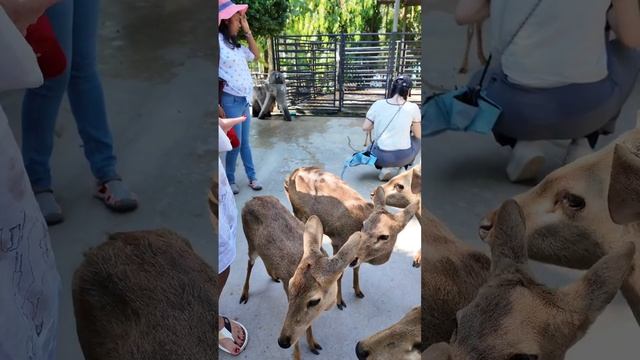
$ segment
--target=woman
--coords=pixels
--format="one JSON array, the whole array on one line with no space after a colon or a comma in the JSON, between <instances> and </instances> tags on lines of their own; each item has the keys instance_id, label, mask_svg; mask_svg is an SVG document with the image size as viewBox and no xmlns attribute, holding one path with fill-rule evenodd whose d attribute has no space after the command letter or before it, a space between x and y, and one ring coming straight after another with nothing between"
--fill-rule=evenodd
<instances>
[{"instance_id":1,"label":"woman","mask_svg":"<svg viewBox=\"0 0 640 360\"><path fill-rule=\"evenodd\" d=\"M22 148L25 166L42 212L48 224L52 225L63 221L62 211L53 194L50 164L55 126L60 105L64 95L67 94L83 145L85 155L90 164L91 170L97 181L97 189L95 196L102 200L109 209L120 212L135 210L137 206L136 196L130 192L116 171L116 158L114 154L111 131L108 124L102 87L97 70L96 55L96 45L100 2L96 0L62 0L47 10L47 15L70 66L62 75L46 80L41 87L27 91L24 98L22 112Z\"/></svg>"},{"instance_id":2,"label":"woman","mask_svg":"<svg viewBox=\"0 0 640 360\"><path fill-rule=\"evenodd\" d=\"M378 177L382 181L387 181L397 174L402 167L411 165L420 150L421 124L421 116L419 107L407 100L412 86L411 78L400 75L392 84L389 98L376 101L369 109L362 127L364 131L368 133L374 143L371 151L377 158L375 166L381 170Z\"/></svg>"},{"instance_id":3,"label":"woman","mask_svg":"<svg viewBox=\"0 0 640 360\"><path fill-rule=\"evenodd\" d=\"M247 5L237 5L229 0L219 0L219 46L220 52L219 77L225 79L226 83L221 98L222 106L227 117L233 117L246 116L247 120L241 124L235 125L234 130L239 139L241 144L239 148L233 149L227 153L225 167L229 183L234 194L239 193L239 188L236 184L235 169L239 152L249 181L248 186L254 190L261 190L262 186L258 183L249 142L250 126L250 117L249 104L252 98L253 82L247 62L259 59L259 50L246 18ZM250 48L243 47L238 41L238 34L241 28Z\"/></svg>"},{"instance_id":4,"label":"woman","mask_svg":"<svg viewBox=\"0 0 640 360\"><path fill-rule=\"evenodd\" d=\"M221 162L219 158L218 184L212 184L212 193L209 198L218 204L210 204L214 217L214 226L218 225L218 300L229 276L231 265L236 257L236 249L237 219L238 215L236 204ZM218 332L219 348L228 353L234 355L240 354L246 346L248 339L247 329L241 324L222 315L218 315L219 323ZM221 155L232 148L229 139L226 134L232 127L247 120L244 116L239 118L228 119L220 118L218 131L219 143L219 151Z\"/></svg>"},{"instance_id":5,"label":"woman","mask_svg":"<svg viewBox=\"0 0 640 360\"><path fill-rule=\"evenodd\" d=\"M632 90L640 68L640 53L635 48L640 47L640 13L637 0L530 0L525 3L503 0L460 0L456 12L456 21L460 24L476 23L491 15L495 47L503 47L502 54L493 57L496 62L490 69L486 89L489 98L502 107L503 113L493 130L499 144L514 146L507 170L508 179L515 182L535 178L544 162L539 141L553 139L572 139L565 158L566 163L592 151L599 135L613 132L616 119L624 103ZM608 41L605 32L607 20L618 39ZM477 84L478 75L470 83Z\"/></svg>"},{"instance_id":6,"label":"woman","mask_svg":"<svg viewBox=\"0 0 640 360\"><path fill-rule=\"evenodd\" d=\"M0 241L0 359L18 359L55 360L58 328L60 280L47 227L30 186L28 177L22 163L20 151L1 105L0 108L0 227L2 231ZM35 55L23 36L27 26L33 23L50 4L52 0L0 0L0 69L0 92L39 86L43 81Z\"/></svg>"}]
</instances>

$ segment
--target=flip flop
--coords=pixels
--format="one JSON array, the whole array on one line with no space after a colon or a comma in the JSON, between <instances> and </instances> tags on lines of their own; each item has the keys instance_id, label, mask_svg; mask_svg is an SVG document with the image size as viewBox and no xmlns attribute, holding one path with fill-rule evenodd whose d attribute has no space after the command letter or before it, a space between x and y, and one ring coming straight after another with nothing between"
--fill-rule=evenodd
<instances>
[{"instance_id":1,"label":"flip flop","mask_svg":"<svg viewBox=\"0 0 640 360\"><path fill-rule=\"evenodd\" d=\"M224 316L222 316L224 323L224 327L220 330L218 335L219 345L219 349L221 349L225 352L233 356L236 356L243 352L248 342L248 333L246 329L243 325L238 322L231 320ZM233 339L231 321L240 326L244 333L244 341L242 346L238 345ZM223 339L231 339L235 345L239 346L241 348L237 354L232 353L221 345L219 341Z\"/></svg>"}]
</instances>

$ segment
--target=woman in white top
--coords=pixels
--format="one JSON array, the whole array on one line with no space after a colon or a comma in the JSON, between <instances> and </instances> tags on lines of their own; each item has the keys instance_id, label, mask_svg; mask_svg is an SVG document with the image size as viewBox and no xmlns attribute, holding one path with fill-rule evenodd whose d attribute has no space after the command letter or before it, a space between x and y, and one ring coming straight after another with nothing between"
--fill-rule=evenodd
<instances>
[{"instance_id":1,"label":"woman in white top","mask_svg":"<svg viewBox=\"0 0 640 360\"><path fill-rule=\"evenodd\" d=\"M220 51L219 72L219 78L225 79L224 91L220 94L222 106L227 117L247 116L247 120L243 123L235 126L234 130L240 141L240 147L230 150L226 156L225 168L229 182L234 194L239 193L239 188L236 184L235 172L238 155L241 157L248 180L248 186L256 191L263 189L256 177L256 173L249 141L251 117L249 110L254 84L247 62L258 60L260 52L256 42L252 34L246 17L247 5L237 5L229 0L219 0L219 47ZM240 44L238 40L238 35L241 28L248 43L248 48Z\"/></svg>"},{"instance_id":2,"label":"woman in white top","mask_svg":"<svg viewBox=\"0 0 640 360\"><path fill-rule=\"evenodd\" d=\"M505 47L502 54L495 56L485 84L488 96L503 108L503 113L494 128L495 138L501 144L515 147L506 171L511 181L521 181L536 177L545 160L538 141L553 139L572 139L564 162L569 162L593 150L599 135L612 133L621 108L632 90L640 69L640 52L634 48L640 47L640 13L638 0L534 0L520 1L498 0L460 0L456 12L456 21L460 24L474 23L491 16L494 47ZM608 24L618 39L608 41ZM470 84L476 84L479 76L475 75Z\"/></svg>"},{"instance_id":3,"label":"woman in white top","mask_svg":"<svg viewBox=\"0 0 640 360\"><path fill-rule=\"evenodd\" d=\"M371 133L371 138L374 142L372 153L377 157L376 168L381 169L379 176L380 181L387 181L397 174L401 167L407 167L412 164L420 150L421 124L421 116L419 107L407 100L412 86L411 78L404 76L399 76L392 84L389 98L376 101L367 112L365 121L362 126L364 131Z\"/></svg>"}]
</instances>

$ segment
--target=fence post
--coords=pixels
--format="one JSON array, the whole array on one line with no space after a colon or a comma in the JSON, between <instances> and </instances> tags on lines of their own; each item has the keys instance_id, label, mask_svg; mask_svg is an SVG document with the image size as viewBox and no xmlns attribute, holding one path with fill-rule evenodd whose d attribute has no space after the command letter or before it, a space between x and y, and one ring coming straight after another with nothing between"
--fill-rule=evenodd
<instances>
[{"instance_id":1,"label":"fence post","mask_svg":"<svg viewBox=\"0 0 640 360\"><path fill-rule=\"evenodd\" d=\"M385 97L389 97L391 89L391 85L394 79L393 79L395 71L396 50L397 46L397 38L398 32L392 32L390 38L388 59L387 74L387 80Z\"/></svg>"},{"instance_id":2,"label":"fence post","mask_svg":"<svg viewBox=\"0 0 640 360\"><path fill-rule=\"evenodd\" d=\"M342 33L340 35L339 51L338 55L339 59L338 66L338 82L339 98L339 102L338 111L341 112L343 111L344 101L344 97L345 89L344 91L345 81L345 77L344 70L346 62L345 60L346 54L346 34Z\"/></svg>"}]
</instances>

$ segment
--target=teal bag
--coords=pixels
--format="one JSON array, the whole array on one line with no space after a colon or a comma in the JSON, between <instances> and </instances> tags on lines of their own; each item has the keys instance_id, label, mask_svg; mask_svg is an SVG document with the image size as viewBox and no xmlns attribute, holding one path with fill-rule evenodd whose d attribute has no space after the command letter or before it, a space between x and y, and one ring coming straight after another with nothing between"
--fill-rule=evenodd
<instances>
[{"instance_id":1,"label":"teal bag","mask_svg":"<svg viewBox=\"0 0 640 360\"><path fill-rule=\"evenodd\" d=\"M476 87L466 87L442 93L437 93L428 97L422 105L422 118L421 122L423 137L436 135L447 130L489 134L503 111L501 107L488 98L482 86L491 59L490 55L479 83Z\"/></svg>"}]
</instances>

